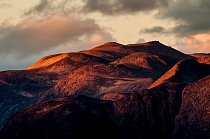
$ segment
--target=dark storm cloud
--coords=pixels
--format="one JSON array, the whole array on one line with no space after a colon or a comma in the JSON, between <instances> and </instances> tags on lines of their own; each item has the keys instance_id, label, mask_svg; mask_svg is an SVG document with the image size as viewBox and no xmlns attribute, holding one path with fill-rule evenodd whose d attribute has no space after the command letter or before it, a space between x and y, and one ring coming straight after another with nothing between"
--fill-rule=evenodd
<instances>
[{"instance_id":1,"label":"dark storm cloud","mask_svg":"<svg viewBox=\"0 0 210 139\"><path fill-rule=\"evenodd\" d=\"M168 5L169 1L170 0L84 0L85 4L83 8L83 11L90 12L99 12L105 14L128 14L142 11L146 11L153 10L160 7L164 7Z\"/></svg>"},{"instance_id":2,"label":"dark storm cloud","mask_svg":"<svg viewBox=\"0 0 210 139\"><path fill-rule=\"evenodd\" d=\"M172 28L171 32L175 33L180 36L187 36L202 33L209 33L210 31L210 17L209 19L210 11L210 1L208 0L178 0L171 3L170 6L160 11L159 15L163 18L170 19L171 19L178 22L177 23L176 27Z\"/></svg>"},{"instance_id":3,"label":"dark storm cloud","mask_svg":"<svg viewBox=\"0 0 210 139\"><path fill-rule=\"evenodd\" d=\"M144 29L139 32L141 33L154 34L162 34L167 33L167 31L164 27L160 26L155 26L155 27Z\"/></svg>"}]
</instances>

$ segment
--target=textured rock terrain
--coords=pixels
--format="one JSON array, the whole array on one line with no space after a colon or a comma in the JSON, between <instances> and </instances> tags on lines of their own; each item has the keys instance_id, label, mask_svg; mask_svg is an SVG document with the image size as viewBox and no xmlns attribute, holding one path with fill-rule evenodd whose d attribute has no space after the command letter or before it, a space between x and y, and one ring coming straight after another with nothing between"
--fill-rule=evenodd
<instances>
[{"instance_id":1,"label":"textured rock terrain","mask_svg":"<svg viewBox=\"0 0 210 139\"><path fill-rule=\"evenodd\" d=\"M96 139L100 138L104 139L111 138L123 138L118 127L111 118L106 110L107 109L113 107L107 102L103 102L93 99L85 97L80 96L78 97L74 97L62 98L50 101L47 102L28 109L22 113L17 114L15 118L13 118L3 130L4 133L2 137L6 139L10 138L11 139L40 138L38 139L52 138L50 139L67 138L75 139L86 138Z\"/></svg>"},{"instance_id":2,"label":"textured rock terrain","mask_svg":"<svg viewBox=\"0 0 210 139\"><path fill-rule=\"evenodd\" d=\"M174 138L178 139L181 138L209 138L210 132L210 76L207 76L207 77L200 80L196 82L192 83L185 87L185 88L182 95L182 104L179 112L177 116L176 117L174 134Z\"/></svg>"},{"instance_id":3,"label":"textured rock terrain","mask_svg":"<svg viewBox=\"0 0 210 139\"><path fill-rule=\"evenodd\" d=\"M78 52L52 55L44 58L34 64L23 70L13 71L0 71L0 138L6 139L39 138L47 139L50 138L59 138L63 139L70 138L74 139L87 138L112 138L135 139L161 138L168 139L185 139L209 138L209 123L210 119L209 114L210 76L209 54L196 54L188 55L178 51L157 41L154 41L145 43L124 45L114 42L110 42L96 47L92 49Z\"/></svg>"}]
</instances>

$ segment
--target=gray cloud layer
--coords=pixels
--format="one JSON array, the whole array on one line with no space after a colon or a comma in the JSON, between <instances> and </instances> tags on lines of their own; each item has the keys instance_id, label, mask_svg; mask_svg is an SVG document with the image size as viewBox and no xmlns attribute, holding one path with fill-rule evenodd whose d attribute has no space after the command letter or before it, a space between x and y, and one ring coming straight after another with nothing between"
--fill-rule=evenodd
<instances>
[{"instance_id":1,"label":"gray cloud layer","mask_svg":"<svg viewBox=\"0 0 210 139\"><path fill-rule=\"evenodd\" d=\"M178 0L176 1L171 3L170 6L165 9L161 10L159 14L162 18L171 19L178 21L178 23L176 27L172 29L172 32L175 33L180 36L185 36L192 35L200 33L206 33L210 32L210 17L209 19L210 11L210 1L208 0Z\"/></svg>"},{"instance_id":2,"label":"gray cloud layer","mask_svg":"<svg viewBox=\"0 0 210 139\"><path fill-rule=\"evenodd\" d=\"M210 18L207 17L210 15L210 1L208 0L170 0L80 0L83 2L83 6L76 9L82 9L81 13L82 12L99 12L103 14L110 15L130 14L132 13L144 11L150 11L155 9L159 10L159 18L167 19L171 19L177 22L176 27L168 29L153 27L149 29L143 30L143 32L148 33L167 33L171 32L171 34L176 34L179 36L185 36L205 32L209 32L210 28ZM27 15L34 13L42 13L48 11L49 13L56 10L61 10L68 13L69 9L75 9L70 7L68 10L66 8L72 5L74 1L70 0L59 0L61 1L53 0L55 1L49 0L40 0L39 4L31 8L26 14Z\"/></svg>"},{"instance_id":3,"label":"gray cloud layer","mask_svg":"<svg viewBox=\"0 0 210 139\"><path fill-rule=\"evenodd\" d=\"M57 0L51 1L53 0L40 0L39 4L35 6L30 9L24 14L29 15L33 13L42 13L51 10L58 10L58 9L62 10L66 12L71 11L72 8L75 10L77 9L78 10L79 8L79 11L84 13L89 12L100 12L100 13L109 15L110 14L116 14L114 15L124 14L137 13L135 12L148 11L153 10L158 8L168 6L169 2L169 0L81 0L82 3L83 1L83 5L82 7L71 7L75 1L69 0L62 0L58 2Z\"/></svg>"},{"instance_id":4,"label":"gray cloud layer","mask_svg":"<svg viewBox=\"0 0 210 139\"><path fill-rule=\"evenodd\" d=\"M140 32L144 33L159 34L169 33L174 34L181 37L193 35L203 33L209 33L210 31L210 17L209 19L210 11L210 1L208 0L184 0L186 1L180 0L176 0L178 1L172 1L169 5L168 7L164 8L159 11L158 16L160 18L172 20L172 21L177 23L175 27L166 29L166 28L159 26L157 26L145 29L140 31Z\"/></svg>"},{"instance_id":5,"label":"gray cloud layer","mask_svg":"<svg viewBox=\"0 0 210 139\"><path fill-rule=\"evenodd\" d=\"M25 15L25 16L34 14L34 15L38 14L39 15L51 15L53 13L60 12L69 14L67 13L77 12L75 11L80 11L81 8L80 5L77 4L75 0L40 0L38 4L32 7L28 10L26 11L24 15ZM82 3L82 0L81 1Z\"/></svg>"},{"instance_id":6,"label":"gray cloud layer","mask_svg":"<svg viewBox=\"0 0 210 139\"><path fill-rule=\"evenodd\" d=\"M40 0L39 4L38 4L33 7L28 11L24 14L28 15L34 12L42 12L46 9L47 9L51 8L50 4L48 0Z\"/></svg>"},{"instance_id":7,"label":"gray cloud layer","mask_svg":"<svg viewBox=\"0 0 210 139\"><path fill-rule=\"evenodd\" d=\"M104 14L126 14L138 12L142 11L146 11L153 10L160 7L164 7L168 5L169 1L170 0L83 0L85 1L85 5L83 9L84 11L89 12L100 12Z\"/></svg>"},{"instance_id":8,"label":"gray cloud layer","mask_svg":"<svg viewBox=\"0 0 210 139\"><path fill-rule=\"evenodd\" d=\"M155 26L155 27L144 29L139 32L141 33L154 34L163 34L167 33L167 31L164 27L160 26Z\"/></svg>"}]
</instances>

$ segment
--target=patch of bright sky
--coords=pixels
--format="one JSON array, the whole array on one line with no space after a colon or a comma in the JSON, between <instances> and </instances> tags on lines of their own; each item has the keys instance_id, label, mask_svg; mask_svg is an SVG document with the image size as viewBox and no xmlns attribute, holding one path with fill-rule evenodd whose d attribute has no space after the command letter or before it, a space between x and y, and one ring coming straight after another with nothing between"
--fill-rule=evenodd
<instances>
[{"instance_id":1,"label":"patch of bright sky","mask_svg":"<svg viewBox=\"0 0 210 139\"><path fill-rule=\"evenodd\" d=\"M23 17L22 16L24 13L26 11L31 7L37 4L38 4L39 0L21 0L21 3L20 0L0 0L0 5L5 4L9 6L1 7L0 10L0 24L4 23L5 21L11 23L16 23L20 21Z\"/></svg>"},{"instance_id":2,"label":"patch of bright sky","mask_svg":"<svg viewBox=\"0 0 210 139\"><path fill-rule=\"evenodd\" d=\"M154 11L150 13L138 13L131 15L111 16L104 16L98 13L94 13L86 15L84 16L89 17L95 19L96 23L102 25L100 26L105 27L108 32L110 32L117 41L124 44L136 43L138 39L143 38L145 41L158 40L168 45L174 45L175 43L175 36L173 35L167 36L163 34L164 35L158 35L141 33L140 30L142 30L146 28L151 28L155 26L162 26L166 28L170 28L175 26L175 23L173 22L168 21L164 20L164 21L155 17L156 13L156 11Z\"/></svg>"}]
</instances>

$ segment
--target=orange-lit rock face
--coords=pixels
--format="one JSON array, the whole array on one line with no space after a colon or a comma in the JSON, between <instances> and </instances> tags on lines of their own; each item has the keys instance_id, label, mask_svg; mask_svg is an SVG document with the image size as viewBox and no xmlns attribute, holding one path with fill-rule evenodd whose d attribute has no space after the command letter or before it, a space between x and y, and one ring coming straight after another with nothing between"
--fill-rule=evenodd
<instances>
[{"instance_id":1,"label":"orange-lit rock face","mask_svg":"<svg viewBox=\"0 0 210 139\"><path fill-rule=\"evenodd\" d=\"M207 64L210 64L210 55L209 57L203 58L199 60L199 62Z\"/></svg>"},{"instance_id":2,"label":"orange-lit rock face","mask_svg":"<svg viewBox=\"0 0 210 139\"><path fill-rule=\"evenodd\" d=\"M197 54L192 54L190 55L196 57L199 62L201 63L210 64L210 53L205 53L207 54L203 53L195 53Z\"/></svg>"},{"instance_id":3,"label":"orange-lit rock face","mask_svg":"<svg viewBox=\"0 0 210 139\"><path fill-rule=\"evenodd\" d=\"M52 64L57 62L67 57L69 55L67 54L57 54L59 55L54 55L46 57L40 60L36 63L31 66L30 66L26 68L27 70L30 69L34 69L38 68L45 67Z\"/></svg>"}]
</instances>

